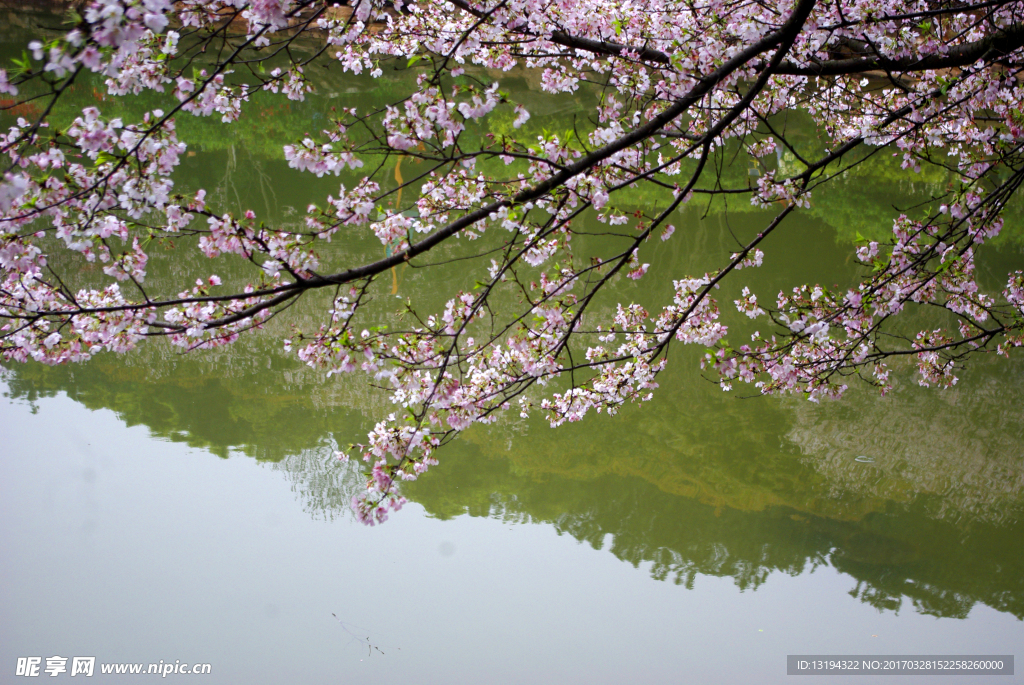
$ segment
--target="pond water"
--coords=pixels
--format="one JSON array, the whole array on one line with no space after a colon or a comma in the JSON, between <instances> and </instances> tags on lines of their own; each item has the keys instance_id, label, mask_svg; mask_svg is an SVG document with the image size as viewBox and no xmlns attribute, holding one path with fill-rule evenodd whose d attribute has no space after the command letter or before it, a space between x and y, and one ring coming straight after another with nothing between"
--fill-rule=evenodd
<instances>
[{"instance_id":1,"label":"pond water","mask_svg":"<svg viewBox=\"0 0 1024 685\"><path fill-rule=\"evenodd\" d=\"M126 358L103 354L87 365L62 368L8 365L0 372L3 498L0 668L11 674L19 657L95 656L98 663L211 663L207 683L348 682L379 677L416 683L785 682L787 654L1013 654L1024 641L1024 360L978 361L950 392L921 389L908 376L884 399L857 388L842 402L816 405L795 399L744 399L702 379L691 351L676 353L654 403L556 430L539 421L508 420L471 430L439 454L441 464L403 490L411 502L383 526L368 528L353 521L347 505L362 476L331 458L334 447L357 441L391 406L360 379L323 379L280 349L281 321L264 336L221 350L183 355L155 343ZM338 180L306 177L286 168L278 146L324 119L336 103L367 105L389 96L389 85L330 73L314 99L298 105L258 104L231 130L188 118L178 125L192 151L178 176L181 187L208 187L214 202L253 208L278 224L296 220L304 205L332 191ZM894 205L927 196L933 177L895 185L893 165L883 159L816 200L815 207L766 248L769 265L746 282L769 295L787 284L849 280L854 233L885 235ZM737 207L690 208L679 217L677 237L651 255L652 274L691 274L732 250L729 234L756 232L765 215ZM377 306L384 321L413 293L428 311L464 283L461 271L401 269L379 283ZM515 73L504 81L531 110L535 126L553 126L586 105L585 97L549 99ZM1015 215L981 269L991 283L1024 260L1022 224ZM198 252L188 260L154 254L150 279L185 282L208 270ZM343 242L334 258L342 265L383 250L366 235ZM23 15L6 15L2 53L17 53L29 30ZM641 300L659 297L650 278L617 284L617 297ZM324 314L314 297L289 314L292 322L315 327ZM81 88L75 100L112 108L97 91Z\"/></svg>"}]
</instances>

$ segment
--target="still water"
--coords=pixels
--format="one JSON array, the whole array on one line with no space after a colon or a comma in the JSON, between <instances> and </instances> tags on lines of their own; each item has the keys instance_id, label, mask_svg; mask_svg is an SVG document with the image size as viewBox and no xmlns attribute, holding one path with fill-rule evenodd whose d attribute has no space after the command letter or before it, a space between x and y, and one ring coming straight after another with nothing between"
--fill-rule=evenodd
<instances>
[{"instance_id":1,"label":"still water","mask_svg":"<svg viewBox=\"0 0 1024 685\"><path fill-rule=\"evenodd\" d=\"M918 389L908 375L886 399L856 389L845 401L817 406L794 399L743 399L701 379L691 353L676 354L655 403L553 431L541 421L510 420L473 429L438 455L442 464L404 490L411 503L382 527L355 524L347 508L361 475L331 459L332 449L358 440L391 406L359 379L323 379L279 349L284 324L229 349L181 355L157 343L123 359L109 354L77 367L10 366L3 369L0 558L0 682L10 682L19 656L95 656L98 663L211 663L210 683L345 683L380 677L412 683L787 683L786 654L1015 654L1024 640L1024 360L978 361L949 393ZM373 103L393 95L385 85L330 73L309 103L256 103L234 131L186 118L178 126L193 152L179 174L180 187L208 187L214 202L252 208L277 223L296 221L307 203L332 191L338 181L296 175L280 159L280 145L329 116L331 106ZM769 265L747 282L766 295L798 282L843 282L856 274L849 256L854 233L884 235L894 203L921 199L940 178L904 183L883 159L828 194L766 250ZM733 249L728 234L756 231L765 217L744 207L688 209L676 237L652 256L652 275L693 273ZM459 272L404 269L381 281L377 306L383 321L412 293L429 309L462 285ZM534 114L530 125L553 126L588 103L547 97L514 74L502 80ZM990 285L1024 262L1024 224L1013 214L1005 234L980 269ZM156 254L149 278L185 282L210 270L198 254L186 261ZM366 258L381 246L363 235L338 246L337 263ZM620 298L654 299L655 277L616 285ZM312 328L323 314L313 300L291 311L292 321ZM22 28L4 33L4 55L15 50L29 28L21 14ZM98 91L81 88L76 101L111 108Z\"/></svg>"}]
</instances>

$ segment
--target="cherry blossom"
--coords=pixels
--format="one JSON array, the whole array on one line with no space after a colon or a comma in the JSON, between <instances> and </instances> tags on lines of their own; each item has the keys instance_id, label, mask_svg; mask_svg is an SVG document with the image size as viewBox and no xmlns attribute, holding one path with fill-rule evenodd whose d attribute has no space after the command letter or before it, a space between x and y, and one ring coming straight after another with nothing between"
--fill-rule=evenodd
<instances>
[{"instance_id":1,"label":"cherry blossom","mask_svg":"<svg viewBox=\"0 0 1024 685\"><path fill-rule=\"evenodd\" d=\"M840 397L855 379L887 393L905 372L926 386L951 387L965 359L1024 346L1024 270L1013 270L995 291L979 281L979 258L1004 231L1003 213L1024 180L1024 1L790 0L778 3L587 0L451 0L435 5L354 1L348 10L320 0L86 0L77 23L63 35L27 43L26 60L0 67L0 94L40 105L36 119L18 118L0 137L5 166L0 184L0 355L14 361L85 362L100 351L128 352L149 337L166 337L186 350L225 345L255 331L311 290L332 288L331 305L317 331L293 331L283 344L303 362L328 374L363 374L396 405L361 443L338 455L367 462L367 492L352 503L359 520L377 524L404 504L400 485L438 464L438 448L463 431L506 414L544 416L553 427L653 399L671 346L697 346L703 373L728 391L742 384L763 395L794 394L813 401ZM334 191L306 209L297 225L273 225L250 207L214 206L203 189L179 190L172 177L188 147L176 124L184 117L209 117L233 126L260 101L303 101L317 86L316 74L327 63L351 74L408 72L403 92L374 111L345 109L280 150L293 173L340 177ZM834 183L873 159L891 155L908 179L937 168L950 180L928 205L896 215L849 250L859 275L844 286L794 282L778 293L755 292L744 270L791 258L774 241ZM704 196L737 199L763 211L764 227L692 274L657 259L675 233L689 230L679 208ZM457 259L476 280L475 289L445 291L432 307L410 296L400 328L382 329L369 314L377 277L402 264L425 265L427 252ZM150 246L182 239L211 272L164 293L146 279ZM544 131L528 108L502 89L503 81L525 75L547 95L589 103L563 129ZM51 121L54 105L89 73L103 81L102 103L59 125ZM382 243L384 256L341 267L326 257L325 242L364 238ZM149 91L167 93L168 106L131 117L113 102ZM90 288L72 288L59 270L94 261L105 282ZM214 273L223 260L243 259L248 279L229 287ZM414 181L386 175L406 158L424 165ZM810 142L788 131L787 116L804 120L817 134ZM722 170L725 158L747 167L739 181ZM645 307L630 299L639 287L661 301ZM588 240L590 218L608 240Z\"/></svg>"}]
</instances>

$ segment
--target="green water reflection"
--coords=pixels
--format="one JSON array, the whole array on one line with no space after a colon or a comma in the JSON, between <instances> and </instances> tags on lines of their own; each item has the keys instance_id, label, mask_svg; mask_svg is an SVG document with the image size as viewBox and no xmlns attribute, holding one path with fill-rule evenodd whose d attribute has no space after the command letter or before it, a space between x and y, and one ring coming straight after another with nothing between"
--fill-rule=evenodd
<instances>
[{"instance_id":1,"label":"green water reflection","mask_svg":"<svg viewBox=\"0 0 1024 685\"><path fill-rule=\"evenodd\" d=\"M406 494L440 519L467 514L518 522L545 523L637 566L645 564L652 576L692 587L698 574L734 577L739 586L755 590L773 569L797 575L827 563L857 579L857 597L881 609L898 609L907 601L920 613L962 618L979 602L1024 619L1024 561L1021 557L1022 417L999 411L1004 393L1015 391L1012 404L1021 407L1021 392L998 377L969 379L981 387L940 396L908 389L890 401L864 397L822 407L720 397L716 388L680 373L657 405L554 431L538 424L512 423L472 431L444 452L442 466L406 488ZM254 355L193 355L162 360L102 358L87 366L71 368L15 367L7 377L10 395L29 400L61 391L90 408L110 408L129 424L146 424L155 435L207 448L222 456L240 452L272 462L294 482L303 506L316 517L344 516L360 477L330 457L333 444L357 438L387 406L356 384L325 383L273 354L251 364ZM874 455L873 465L854 461L860 454Z\"/></svg>"},{"instance_id":2,"label":"green water reflection","mask_svg":"<svg viewBox=\"0 0 1024 685\"><path fill-rule=\"evenodd\" d=\"M480 516L546 524L664 579L693 588L701 575L731 576L741 588L755 590L775 569L795 576L828 564L856 578L858 599L886 611L906 607L935 616L964 617L979 602L1024 620L1024 459L1024 362L979 362L952 392L922 391L906 381L887 399L856 392L840 403L817 406L795 400L740 399L699 378L693 353L677 353L654 405L552 431L539 421L507 420L489 428L475 427L440 455L442 464L404 492L435 517ZM360 379L322 379L285 354L272 335L287 324L279 321L267 337L244 339L230 349L182 355L161 344L150 344L128 358L102 354L88 365L53 369L32 365L7 368L8 396L29 401L62 392L91 409L113 409L128 425L143 424L156 436L207 449L222 457L241 453L272 464L294 482L301 504L316 517L344 516L360 475L329 457L335 445L357 441L376 420L393 409ZM378 105L400 87L401 74L381 85L328 72L315 99L286 107L256 102L237 128L183 116L178 128L197 156L186 158L178 178L182 187L211 187L211 202L253 208L279 225L297 220L306 204L333 191L338 181L295 174L280 159L279 146L324 121L335 104ZM784 285L807 281L846 282L856 273L849 257L854 234L883 235L897 207L921 202L946 180L935 175L906 182L892 158L883 154L841 184L816 196L815 207L766 248L769 266L747 282L768 296ZM725 210L691 207L680 219L680 236L651 254L652 272L642 287L627 281L616 284L616 297L657 301L657 275L699 272L734 248L729 233L756 232L764 216L738 204ZM393 316L393 297L425 292L427 309L458 285L453 272L406 269L379 283L378 306L383 321ZM586 104L581 100L543 96L525 77L513 75L504 82L533 113L538 130ZM992 287L1012 265L1020 266L1024 222L1013 213L1003 236L982 266L982 280ZM149 283L183 283L210 272L209 262L194 250L185 258L158 253L151 260ZM339 244L331 258L343 265L381 250L366 231ZM323 318L315 298L289 312L291 322L314 328ZM228 280L240 266L224 261L214 268ZM82 86L73 105L99 97ZM141 99L127 105L140 111L153 105ZM782 264L773 255L800 255Z\"/></svg>"}]
</instances>

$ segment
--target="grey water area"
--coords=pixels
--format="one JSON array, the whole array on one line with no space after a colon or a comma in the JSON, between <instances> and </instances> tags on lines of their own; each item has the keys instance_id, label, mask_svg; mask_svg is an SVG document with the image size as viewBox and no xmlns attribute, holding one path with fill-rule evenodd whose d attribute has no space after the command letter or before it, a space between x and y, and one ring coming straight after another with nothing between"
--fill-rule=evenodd
<instances>
[{"instance_id":1,"label":"grey water area","mask_svg":"<svg viewBox=\"0 0 1024 685\"><path fill-rule=\"evenodd\" d=\"M1012 654L1021 647L1024 629L1019 618L984 605L974 606L966 617L942 618L905 608L898 612L881 610L851 595L858 581L826 564L799 574L769 571L756 591L741 589L731 576L697 575L692 588L652 578L649 563L633 565L562 533L554 525L465 515L441 521L413 502L383 526L370 529L347 518L316 519L298 505L295 490L280 472L242 455L220 460L206 451L154 436L143 426L129 427L110 410L90 410L62 394L37 400L0 402L2 512L0 591L2 682L11 682L18 656L95 656L98 662L211 663L210 683L341 683L383 678L419 683L786 682L786 654ZM116 682L129 677L96 673L96 682ZM881 675L850 682L885 682ZM976 682L958 675L941 682Z\"/></svg>"}]
</instances>

